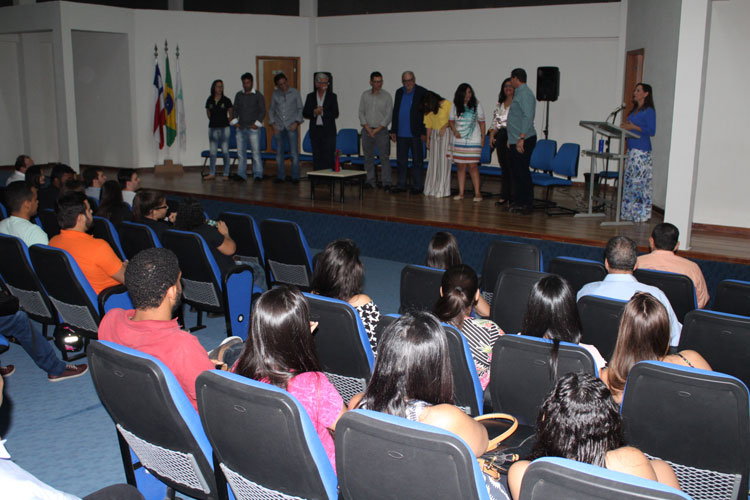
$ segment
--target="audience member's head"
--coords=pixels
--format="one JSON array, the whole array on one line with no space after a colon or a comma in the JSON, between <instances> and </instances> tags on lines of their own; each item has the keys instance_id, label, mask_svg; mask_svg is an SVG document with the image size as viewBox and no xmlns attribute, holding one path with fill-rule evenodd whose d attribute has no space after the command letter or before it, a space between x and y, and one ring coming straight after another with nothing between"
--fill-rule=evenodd
<instances>
[{"instance_id":1,"label":"audience member's head","mask_svg":"<svg viewBox=\"0 0 750 500\"><path fill-rule=\"evenodd\" d=\"M52 168L50 175L50 181L52 185L58 189L62 188L66 181L75 177L75 172L72 168L65 164L57 163Z\"/></svg>"},{"instance_id":2,"label":"audience member's head","mask_svg":"<svg viewBox=\"0 0 750 500\"><path fill-rule=\"evenodd\" d=\"M457 241L451 233L447 232L437 232L432 238L428 246L427 255L425 265L433 268L446 270L454 266L462 263L461 257Z\"/></svg>"},{"instance_id":3,"label":"audience member's head","mask_svg":"<svg viewBox=\"0 0 750 500\"><path fill-rule=\"evenodd\" d=\"M45 177L42 172L40 165L33 165L27 168L26 173L25 181L30 187L34 187L40 190L45 181Z\"/></svg>"},{"instance_id":4,"label":"audience member's head","mask_svg":"<svg viewBox=\"0 0 750 500\"><path fill-rule=\"evenodd\" d=\"M87 167L83 172L83 181L87 187L101 188L107 178L104 174L103 169L99 167Z\"/></svg>"},{"instance_id":5,"label":"audience member's head","mask_svg":"<svg viewBox=\"0 0 750 500\"><path fill-rule=\"evenodd\" d=\"M328 244L318 257L312 279L311 288L317 293L324 296L346 301L362 292L364 280L364 267L359 258L359 250L352 239L339 239Z\"/></svg>"},{"instance_id":6,"label":"audience member's head","mask_svg":"<svg viewBox=\"0 0 750 500\"><path fill-rule=\"evenodd\" d=\"M479 298L478 278L475 271L470 266L463 264L459 264L448 269L443 275L440 290L440 297L434 307L435 314L441 321L450 323L460 329L465 318L470 314L471 310L476 304Z\"/></svg>"},{"instance_id":7,"label":"audience member's head","mask_svg":"<svg viewBox=\"0 0 750 500\"><path fill-rule=\"evenodd\" d=\"M360 407L404 417L406 416L406 403L410 400L421 400L433 405L442 404L453 404L453 380L447 338L438 319L428 312L413 312L405 314L386 328L378 345L378 356Z\"/></svg>"},{"instance_id":8,"label":"audience member's head","mask_svg":"<svg viewBox=\"0 0 750 500\"><path fill-rule=\"evenodd\" d=\"M61 186L59 196L61 196L66 193L75 191L85 193L85 185L82 181L75 179L69 179Z\"/></svg>"},{"instance_id":9,"label":"audience member's head","mask_svg":"<svg viewBox=\"0 0 750 500\"><path fill-rule=\"evenodd\" d=\"M108 218L115 209L124 203L122 193L119 182L112 180L107 180L102 186L99 206L96 214Z\"/></svg>"},{"instance_id":10,"label":"audience member's head","mask_svg":"<svg viewBox=\"0 0 750 500\"><path fill-rule=\"evenodd\" d=\"M25 173L29 167L34 165L34 162L29 155L21 154L16 159L14 164L15 170L16 170L22 173Z\"/></svg>"},{"instance_id":11,"label":"audience member's head","mask_svg":"<svg viewBox=\"0 0 750 500\"><path fill-rule=\"evenodd\" d=\"M618 407L612 398L609 389L600 379L588 373L568 373L560 378L541 406L536 426L536 441L531 453L530 459L548 456L565 458L604 467L607 452L620 448L624 445L621 420Z\"/></svg>"},{"instance_id":12,"label":"audience member's head","mask_svg":"<svg viewBox=\"0 0 750 500\"><path fill-rule=\"evenodd\" d=\"M237 363L236 373L258 380L267 378L271 384L284 388L293 376L305 372L320 371L315 352L309 316L309 308L306 298L295 286L282 285L266 291L253 305L250 330L244 349Z\"/></svg>"},{"instance_id":13,"label":"audience member's head","mask_svg":"<svg viewBox=\"0 0 750 500\"><path fill-rule=\"evenodd\" d=\"M28 219L36 215L38 207L37 193L36 188L28 186L25 181L14 181L5 188L5 202L9 210L11 215Z\"/></svg>"},{"instance_id":14,"label":"audience member's head","mask_svg":"<svg viewBox=\"0 0 750 500\"><path fill-rule=\"evenodd\" d=\"M120 169L117 174L117 178L122 191L136 191L140 186L140 179L137 173L134 169Z\"/></svg>"},{"instance_id":15,"label":"audience member's head","mask_svg":"<svg viewBox=\"0 0 750 500\"><path fill-rule=\"evenodd\" d=\"M143 189L138 191L133 204L133 219L137 221L145 219L162 220L166 215L168 208L166 201L166 197L164 193L156 190Z\"/></svg>"},{"instance_id":16,"label":"audience member's head","mask_svg":"<svg viewBox=\"0 0 750 500\"><path fill-rule=\"evenodd\" d=\"M632 296L624 308L614 352L608 366L608 383L614 392L621 392L624 388L626 380L631 368L638 362L648 360L660 360L668 354L670 343L670 322L667 310L659 301L650 294L645 292L638 292Z\"/></svg>"},{"instance_id":17,"label":"audience member's head","mask_svg":"<svg viewBox=\"0 0 750 500\"><path fill-rule=\"evenodd\" d=\"M672 251L677 251L679 240L679 231L677 227L670 223L663 222L656 225L652 231L650 244L651 242L652 249Z\"/></svg>"},{"instance_id":18,"label":"audience member's head","mask_svg":"<svg viewBox=\"0 0 750 500\"><path fill-rule=\"evenodd\" d=\"M617 236L610 239L607 243L605 250L605 265L608 271L614 273L632 273L636 267L637 257L637 244L631 239L624 236Z\"/></svg>"},{"instance_id":19,"label":"audience member's head","mask_svg":"<svg viewBox=\"0 0 750 500\"><path fill-rule=\"evenodd\" d=\"M205 214L202 206L199 200L195 198L189 197L180 201L177 210L174 224L176 229L181 230L190 231L206 222Z\"/></svg>"},{"instance_id":20,"label":"audience member's head","mask_svg":"<svg viewBox=\"0 0 750 500\"><path fill-rule=\"evenodd\" d=\"M168 299L171 311L179 303L181 292L180 278L181 274L177 257L171 250L164 248L152 248L141 251L130 260L125 270L124 282L135 309L144 310L158 308Z\"/></svg>"},{"instance_id":21,"label":"audience member's head","mask_svg":"<svg viewBox=\"0 0 750 500\"><path fill-rule=\"evenodd\" d=\"M58 223L61 229L73 229L84 232L90 228L93 222L91 210L89 206L88 199L84 193L74 191L65 194L57 199L55 211Z\"/></svg>"}]
</instances>

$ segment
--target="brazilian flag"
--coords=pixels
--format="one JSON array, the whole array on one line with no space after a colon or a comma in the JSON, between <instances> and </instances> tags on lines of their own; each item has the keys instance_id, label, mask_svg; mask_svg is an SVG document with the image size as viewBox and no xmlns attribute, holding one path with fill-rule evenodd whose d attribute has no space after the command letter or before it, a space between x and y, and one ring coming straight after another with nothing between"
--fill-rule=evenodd
<instances>
[{"instance_id":1,"label":"brazilian flag","mask_svg":"<svg viewBox=\"0 0 750 500\"><path fill-rule=\"evenodd\" d=\"M166 117L166 145L171 147L175 140L177 133L176 113L175 106L175 100L168 55L166 58L166 85L164 91L164 105Z\"/></svg>"}]
</instances>

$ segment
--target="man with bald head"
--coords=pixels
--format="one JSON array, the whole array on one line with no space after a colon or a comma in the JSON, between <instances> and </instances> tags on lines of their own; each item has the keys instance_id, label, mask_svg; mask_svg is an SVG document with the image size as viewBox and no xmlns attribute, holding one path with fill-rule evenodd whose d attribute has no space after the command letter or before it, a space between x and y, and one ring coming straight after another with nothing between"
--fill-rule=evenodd
<instances>
[{"instance_id":1,"label":"man with bald head","mask_svg":"<svg viewBox=\"0 0 750 500\"><path fill-rule=\"evenodd\" d=\"M398 175L398 185L391 189L392 194L405 191L410 150L413 161L411 193L418 194L422 192L424 175L423 162L424 157L422 144L425 139L426 131L424 124L424 115L421 111L421 102L427 89L416 84L415 74L411 71L405 71L402 75L402 82L403 86L396 91L391 124L391 141L396 142Z\"/></svg>"}]
</instances>

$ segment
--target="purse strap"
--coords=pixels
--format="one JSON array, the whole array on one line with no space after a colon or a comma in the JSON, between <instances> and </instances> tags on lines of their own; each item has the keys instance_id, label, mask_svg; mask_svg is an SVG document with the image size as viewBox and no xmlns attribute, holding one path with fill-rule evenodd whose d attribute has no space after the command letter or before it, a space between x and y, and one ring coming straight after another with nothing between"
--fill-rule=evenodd
<instances>
[{"instance_id":1,"label":"purse strap","mask_svg":"<svg viewBox=\"0 0 750 500\"><path fill-rule=\"evenodd\" d=\"M489 441L486 452L493 451L501 443L515 432L519 426L518 421L513 415L502 413L491 413L479 416L473 418L480 422L484 420L507 420L511 422L511 427L493 439Z\"/></svg>"}]
</instances>

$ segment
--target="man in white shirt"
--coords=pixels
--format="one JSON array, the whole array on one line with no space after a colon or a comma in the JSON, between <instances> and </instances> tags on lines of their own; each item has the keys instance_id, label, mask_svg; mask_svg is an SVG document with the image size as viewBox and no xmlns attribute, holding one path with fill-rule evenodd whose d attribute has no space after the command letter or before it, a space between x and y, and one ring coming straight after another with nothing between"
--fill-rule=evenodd
<instances>
[{"instance_id":1,"label":"man in white shirt","mask_svg":"<svg viewBox=\"0 0 750 500\"><path fill-rule=\"evenodd\" d=\"M29 166L34 165L34 161L27 155L23 154L18 156L15 162L15 168L14 172L10 175L6 181L6 186L13 182L20 181L25 181L25 173Z\"/></svg>"},{"instance_id":2,"label":"man in white shirt","mask_svg":"<svg viewBox=\"0 0 750 500\"><path fill-rule=\"evenodd\" d=\"M98 167L88 167L83 172L83 180L86 187L85 192L87 197L93 198L98 203L100 199L102 186L107 179L103 172L102 168Z\"/></svg>"},{"instance_id":3,"label":"man in white shirt","mask_svg":"<svg viewBox=\"0 0 750 500\"><path fill-rule=\"evenodd\" d=\"M118 173L118 180L122 189L123 201L132 207L136 192L140 186L140 179L137 173L134 169L121 169Z\"/></svg>"},{"instance_id":4,"label":"man in white shirt","mask_svg":"<svg viewBox=\"0 0 750 500\"><path fill-rule=\"evenodd\" d=\"M616 236L608 241L605 251L605 264L608 274L603 281L589 283L583 286L576 296L579 301L583 296L594 295L612 299L628 300L637 292L646 292L652 295L666 307L670 321L670 343L673 347L678 345L680 339L682 324L678 321L669 301L662 291L658 288L638 282L633 274L637 266L637 245L632 239L622 236Z\"/></svg>"},{"instance_id":5,"label":"man in white shirt","mask_svg":"<svg viewBox=\"0 0 750 500\"><path fill-rule=\"evenodd\" d=\"M30 221L36 216L39 205L36 188L27 186L25 182L17 181L7 186L5 191L6 203L12 215L0 222L0 233L11 235L20 238L29 247L35 244L48 244L48 235L37 225Z\"/></svg>"}]
</instances>

